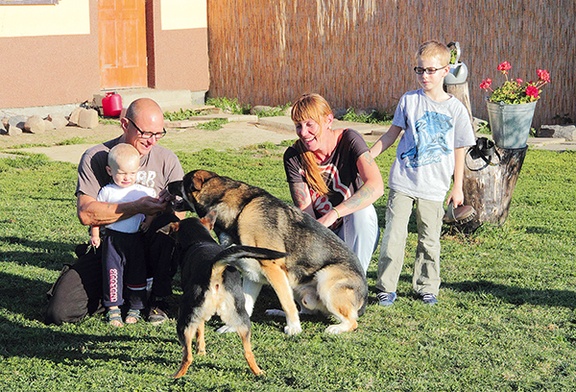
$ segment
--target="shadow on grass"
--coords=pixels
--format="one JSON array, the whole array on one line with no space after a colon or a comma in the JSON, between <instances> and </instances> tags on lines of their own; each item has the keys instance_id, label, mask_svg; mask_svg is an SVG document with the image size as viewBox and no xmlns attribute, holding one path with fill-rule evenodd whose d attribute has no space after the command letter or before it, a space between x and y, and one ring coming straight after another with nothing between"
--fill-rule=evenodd
<instances>
[{"instance_id":1,"label":"shadow on grass","mask_svg":"<svg viewBox=\"0 0 576 392\"><path fill-rule=\"evenodd\" d=\"M499 284L484 280L478 281L468 281L449 283L443 283L441 288L447 288L455 291L471 293L481 293L490 294L502 300L515 305L529 304L543 306L565 307L574 310L576 302L576 292L568 290L536 290Z\"/></svg>"},{"instance_id":2,"label":"shadow on grass","mask_svg":"<svg viewBox=\"0 0 576 392\"><path fill-rule=\"evenodd\" d=\"M114 333L103 335L90 334L59 331L48 327L32 327L19 324L0 316L0 356L9 357L40 358L49 360L55 363L68 363L77 361L94 360L111 360L116 359L120 361L152 361L172 365L163 358L159 357L154 358L154 354L131 348L134 341L146 344L147 340L158 343L158 339L144 336L127 336ZM127 347L122 353L111 353L105 351L111 347L117 347L118 345ZM166 339L165 343L173 342L173 339Z\"/></svg>"},{"instance_id":3,"label":"shadow on grass","mask_svg":"<svg viewBox=\"0 0 576 392\"><path fill-rule=\"evenodd\" d=\"M0 243L22 246L31 249L28 251L24 250L12 251L6 251L2 252L3 259L9 261L17 263L24 266L28 265L60 271L65 263L73 264L76 260L72 252L76 245L64 243L60 243L49 241L35 241L17 237L11 236L9 237L0 237Z\"/></svg>"},{"instance_id":4,"label":"shadow on grass","mask_svg":"<svg viewBox=\"0 0 576 392\"><path fill-rule=\"evenodd\" d=\"M15 275L3 273L0 273L0 308L16 314L20 314L25 318L31 320L44 321L44 312L48 302L46 293L50 288L53 283L48 283L38 280L30 279Z\"/></svg>"}]
</instances>

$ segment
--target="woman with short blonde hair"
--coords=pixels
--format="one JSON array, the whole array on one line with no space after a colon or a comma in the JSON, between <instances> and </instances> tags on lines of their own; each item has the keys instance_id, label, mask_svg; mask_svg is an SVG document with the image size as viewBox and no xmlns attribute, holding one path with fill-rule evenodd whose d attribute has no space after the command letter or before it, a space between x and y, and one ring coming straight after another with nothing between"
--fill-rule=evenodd
<instances>
[{"instance_id":1,"label":"woman with short blonde hair","mask_svg":"<svg viewBox=\"0 0 576 392\"><path fill-rule=\"evenodd\" d=\"M314 217L322 224L332 229L354 252L360 260L364 273L368 268L372 254L378 241L379 231L376 212L372 204L383 194L384 188L380 170L368 151L368 147L362 136L352 129L332 129L334 115L327 101L318 94L304 94L294 103L291 114L299 140L284 153L284 165L293 201L297 207Z\"/></svg>"}]
</instances>

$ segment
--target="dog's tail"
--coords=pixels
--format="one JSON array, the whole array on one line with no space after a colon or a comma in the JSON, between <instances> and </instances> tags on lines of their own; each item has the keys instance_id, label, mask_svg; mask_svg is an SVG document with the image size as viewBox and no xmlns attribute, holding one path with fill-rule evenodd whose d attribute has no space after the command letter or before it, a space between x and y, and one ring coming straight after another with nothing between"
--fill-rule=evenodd
<instances>
[{"instance_id":1,"label":"dog's tail","mask_svg":"<svg viewBox=\"0 0 576 392\"><path fill-rule=\"evenodd\" d=\"M240 245L234 245L225 249L214 258L217 260L214 264L214 268L223 269L230 265L242 271L244 270L241 260L245 258L256 259L262 259L273 260L285 257L287 253L265 248Z\"/></svg>"}]
</instances>

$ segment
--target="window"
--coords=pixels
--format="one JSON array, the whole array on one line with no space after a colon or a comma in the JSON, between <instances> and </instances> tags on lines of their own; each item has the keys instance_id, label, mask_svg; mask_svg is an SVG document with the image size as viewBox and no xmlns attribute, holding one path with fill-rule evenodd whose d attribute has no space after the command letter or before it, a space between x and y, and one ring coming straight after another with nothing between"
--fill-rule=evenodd
<instances>
[{"instance_id":1,"label":"window","mask_svg":"<svg viewBox=\"0 0 576 392\"><path fill-rule=\"evenodd\" d=\"M57 4L59 0L0 0L0 5L33 5L52 4Z\"/></svg>"}]
</instances>

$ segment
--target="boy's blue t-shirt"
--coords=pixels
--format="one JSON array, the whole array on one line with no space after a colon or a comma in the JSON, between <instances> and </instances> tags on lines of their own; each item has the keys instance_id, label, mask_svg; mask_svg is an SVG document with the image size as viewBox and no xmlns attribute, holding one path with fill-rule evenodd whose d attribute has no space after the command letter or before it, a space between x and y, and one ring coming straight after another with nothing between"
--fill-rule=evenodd
<instances>
[{"instance_id":1,"label":"boy's blue t-shirt","mask_svg":"<svg viewBox=\"0 0 576 392\"><path fill-rule=\"evenodd\" d=\"M436 102L427 97L422 89L405 93L400 100L394 115L393 124L405 130L397 147L396 158L391 168L388 185L391 189L414 197L437 201L443 201L450 187L454 168L454 149L475 145L475 137L467 109L458 99L451 95L448 100L441 102Z\"/></svg>"}]
</instances>

